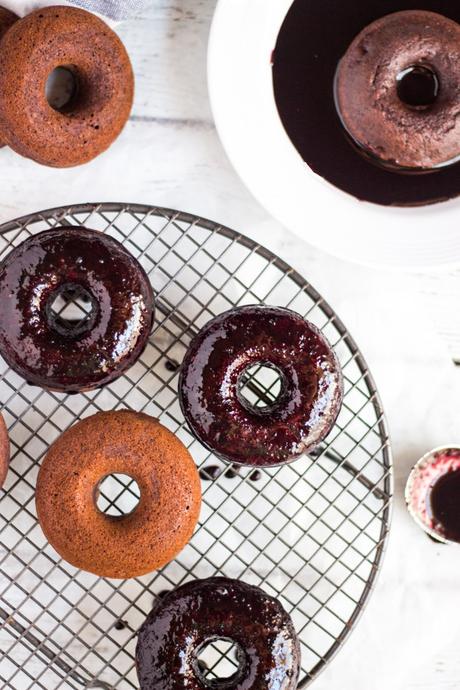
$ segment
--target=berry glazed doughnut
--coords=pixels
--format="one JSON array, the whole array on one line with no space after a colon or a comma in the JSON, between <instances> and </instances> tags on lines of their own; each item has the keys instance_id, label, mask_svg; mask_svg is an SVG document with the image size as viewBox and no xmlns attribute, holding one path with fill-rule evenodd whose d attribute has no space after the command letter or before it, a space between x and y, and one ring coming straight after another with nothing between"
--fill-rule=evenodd
<instances>
[{"instance_id":1,"label":"berry glazed doughnut","mask_svg":"<svg viewBox=\"0 0 460 690\"><path fill-rule=\"evenodd\" d=\"M320 331L312 324L288 309L264 306L245 306L230 310L213 319L194 337L182 364L179 383L180 402L186 420L197 438L207 447L225 460L245 465L272 466L288 462L316 447L329 433L339 413L343 396L343 383L341 370L336 356ZM281 379L281 390L275 402L262 410L250 404L240 393L246 372L255 365L261 365L275 369Z\"/></svg>"},{"instance_id":2,"label":"berry glazed doughnut","mask_svg":"<svg viewBox=\"0 0 460 690\"><path fill-rule=\"evenodd\" d=\"M371 157L387 167L412 171L434 170L459 161L460 155L460 24L434 12L411 10L390 14L370 24L353 41L338 67L335 84L336 105L344 127L355 143Z\"/></svg>"},{"instance_id":3,"label":"berry glazed doughnut","mask_svg":"<svg viewBox=\"0 0 460 690\"><path fill-rule=\"evenodd\" d=\"M204 690L211 688L226 690L296 690L300 665L300 646L291 618L278 601L256 587L237 580L216 577L205 580L196 580L183 585L170 593L156 605L140 629L136 652L136 663L141 690ZM239 668L231 678L207 680L198 663L199 651L216 639L231 641L236 645Z\"/></svg>"},{"instance_id":4,"label":"berry glazed doughnut","mask_svg":"<svg viewBox=\"0 0 460 690\"><path fill-rule=\"evenodd\" d=\"M10 457L10 448L9 437L6 425L3 417L0 413L0 488L2 487L5 481L8 472Z\"/></svg>"},{"instance_id":5,"label":"berry glazed doughnut","mask_svg":"<svg viewBox=\"0 0 460 690\"><path fill-rule=\"evenodd\" d=\"M0 41L9 29L19 18L16 14L5 8L0 6ZM0 133L0 147L3 147L5 144L2 139Z\"/></svg>"},{"instance_id":6,"label":"berry glazed doughnut","mask_svg":"<svg viewBox=\"0 0 460 690\"><path fill-rule=\"evenodd\" d=\"M6 142L18 153L45 165L57 167L75 166L89 161L107 149L121 132L129 116L133 101L134 79L130 60L120 39L101 19L83 9L58 6L39 9L16 22L3 38L0 53L0 130ZM58 111L50 106L46 97L46 84L49 76L58 67L64 68L72 74L75 87L70 101Z\"/></svg>"},{"instance_id":7,"label":"berry glazed doughnut","mask_svg":"<svg viewBox=\"0 0 460 690\"><path fill-rule=\"evenodd\" d=\"M78 422L64 433L50 448L39 471L36 492L36 505L38 517L45 536L60 556L76 567L104 577L117 578L130 578L146 574L168 563L189 541L199 517L201 494L199 475L191 456L178 438L155 419L144 414L126 411L102 412ZM131 513L118 517L107 515L99 510L96 504L100 482L106 477L115 473L128 475L136 481L140 490L140 501Z\"/></svg>"},{"instance_id":8,"label":"berry glazed doughnut","mask_svg":"<svg viewBox=\"0 0 460 690\"><path fill-rule=\"evenodd\" d=\"M53 390L74 393L103 386L117 378L138 359L147 343L153 322L154 300L150 281L138 261L116 240L99 232L79 227L64 227L45 231L29 238L15 248L0 264L0 353L11 367L31 384ZM85 317L79 310L77 320L68 321L55 310L59 300L74 300L78 298L87 306Z\"/></svg>"}]
</instances>

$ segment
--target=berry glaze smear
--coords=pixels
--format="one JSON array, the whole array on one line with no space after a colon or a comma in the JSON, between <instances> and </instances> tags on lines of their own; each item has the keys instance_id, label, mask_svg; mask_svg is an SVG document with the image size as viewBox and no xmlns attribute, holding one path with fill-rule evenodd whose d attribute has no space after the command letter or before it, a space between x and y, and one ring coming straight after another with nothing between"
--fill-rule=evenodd
<instances>
[{"instance_id":1,"label":"berry glaze smear","mask_svg":"<svg viewBox=\"0 0 460 690\"><path fill-rule=\"evenodd\" d=\"M419 524L430 534L444 541L460 542L460 447L446 447L434 450L424 456L414 468L409 478L406 490L406 499L410 513Z\"/></svg>"}]
</instances>

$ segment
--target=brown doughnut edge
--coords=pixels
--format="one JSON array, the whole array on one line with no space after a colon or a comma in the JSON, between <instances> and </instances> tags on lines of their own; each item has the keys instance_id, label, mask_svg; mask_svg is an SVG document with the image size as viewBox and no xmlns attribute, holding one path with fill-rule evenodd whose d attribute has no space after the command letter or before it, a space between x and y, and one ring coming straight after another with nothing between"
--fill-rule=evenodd
<instances>
[{"instance_id":1,"label":"brown doughnut edge","mask_svg":"<svg viewBox=\"0 0 460 690\"><path fill-rule=\"evenodd\" d=\"M3 417L0 413L0 488L2 487L6 478L8 472L10 457L10 445L8 431Z\"/></svg>"},{"instance_id":2,"label":"brown doughnut edge","mask_svg":"<svg viewBox=\"0 0 460 690\"><path fill-rule=\"evenodd\" d=\"M367 153L392 167L428 170L455 162L460 152L460 25L444 16L433 12L418 10L407 10L387 15L367 26L353 41L338 66L335 85L337 108L345 128L354 141ZM408 68L417 65L427 66L433 69L441 83L439 95L434 104L424 109L408 106L399 99L397 88L397 76Z\"/></svg>"},{"instance_id":3,"label":"brown doughnut edge","mask_svg":"<svg viewBox=\"0 0 460 690\"><path fill-rule=\"evenodd\" d=\"M201 503L201 489L198 471L188 451L179 439L155 419L145 414L125 411L101 412L80 421L62 434L51 446L40 468L36 490L36 505L38 517L45 536L61 557L76 567L104 577L124 579L143 575L163 566L175 557L189 541L198 520ZM127 474L136 480L141 494L139 503L132 513L118 518L107 516L96 507L98 485L103 478L112 473Z\"/></svg>"},{"instance_id":4,"label":"brown doughnut edge","mask_svg":"<svg viewBox=\"0 0 460 690\"><path fill-rule=\"evenodd\" d=\"M11 27L19 18L16 14L5 8L0 6L0 41ZM0 147L4 147L6 145L2 138L0 132Z\"/></svg>"},{"instance_id":5,"label":"brown doughnut edge","mask_svg":"<svg viewBox=\"0 0 460 690\"><path fill-rule=\"evenodd\" d=\"M106 150L118 136L129 118L134 94L134 77L129 57L121 40L107 24L93 14L78 8L62 6L42 8L17 21L5 35L1 43L0 58L0 130L5 141L18 153L39 163L54 167L70 167L88 162ZM60 111L54 110L47 101L45 88L48 77L56 67L65 67L73 73L77 82L76 96Z\"/></svg>"}]
</instances>

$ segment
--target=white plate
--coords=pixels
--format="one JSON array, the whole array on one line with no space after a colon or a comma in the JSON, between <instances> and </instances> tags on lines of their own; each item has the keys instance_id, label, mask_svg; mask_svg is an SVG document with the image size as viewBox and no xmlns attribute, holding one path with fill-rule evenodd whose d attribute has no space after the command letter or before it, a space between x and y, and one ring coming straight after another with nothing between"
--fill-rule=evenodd
<instances>
[{"instance_id":1,"label":"white plate","mask_svg":"<svg viewBox=\"0 0 460 690\"><path fill-rule=\"evenodd\" d=\"M219 0L212 25L208 57L208 74L211 103L216 125L227 154L244 182L261 204L279 221L313 245L342 258L369 265L400 269L418 269L460 264L460 199L420 208L390 208L359 201L334 187L311 171L298 154L284 130L275 105L270 58L282 23L293 0Z\"/></svg>"}]
</instances>

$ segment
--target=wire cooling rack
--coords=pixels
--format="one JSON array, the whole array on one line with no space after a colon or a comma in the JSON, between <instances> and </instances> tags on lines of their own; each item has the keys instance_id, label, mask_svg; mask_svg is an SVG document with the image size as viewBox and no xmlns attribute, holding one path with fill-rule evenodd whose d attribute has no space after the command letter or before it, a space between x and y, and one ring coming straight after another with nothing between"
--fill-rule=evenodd
<instances>
[{"instance_id":1,"label":"wire cooling rack","mask_svg":"<svg viewBox=\"0 0 460 690\"><path fill-rule=\"evenodd\" d=\"M306 686L333 656L353 627L369 596L382 559L389 522L392 487L391 453L385 421L373 379L354 341L331 308L298 273L266 249L230 229L184 213L140 205L96 204L54 209L16 220L0 227L0 259L32 233L63 224L82 225L108 233L121 241L140 260L150 277L156 293L156 323L148 345L140 360L118 380L101 390L72 396L46 392L23 381L0 360L0 397L12 444L12 462L0 504L0 639L3 655L0 660L1 687L16 690L103 688L138 689L134 658L137 630L158 596L189 579L222 574L256 584L278 598L292 616L303 647L300 689ZM39 464L51 442L78 419L99 411L120 408L139 409L157 417L187 445L202 472L203 504L200 522L190 543L171 564L151 575L127 581L104 580L76 569L60 559L46 541L36 520L34 490ZM193 439L184 422L177 399L178 368L192 335L213 316L235 305L258 303L290 307L318 325L337 351L345 376L345 398L340 417L326 442L313 454L281 468L258 470L225 466ZM121 514L131 509L137 502L136 484L121 475L105 480L97 506L108 513ZM237 662L229 643L216 641L199 661L206 681L231 675ZM255 367L248 375L244 392L254 405L268 405L276 396L277 384L272 371ZM73 294L54 307L70 328L87 316L84 296Z\"/></svg>"}]
</instances>

